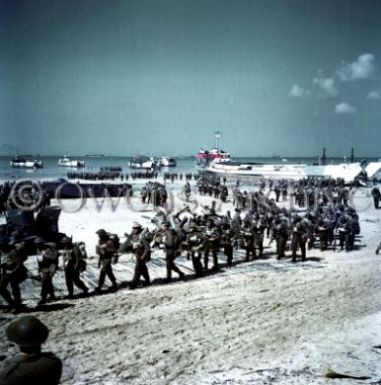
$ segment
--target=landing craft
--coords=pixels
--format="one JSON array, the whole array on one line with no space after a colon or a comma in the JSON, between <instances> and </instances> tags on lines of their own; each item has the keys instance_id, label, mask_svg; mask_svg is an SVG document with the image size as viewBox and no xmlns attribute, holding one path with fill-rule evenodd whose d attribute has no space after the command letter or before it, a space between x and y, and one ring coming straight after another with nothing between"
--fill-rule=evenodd
<instances>
[{"instance_id":1,"label":"landing craft","mask_svg":"<svg viewBox=\"0 0 381 385\"><path fill-rule=\"evenodd\" d=\"M231 161L231 155L228 153L224 151L219 148L219 141L221 137L221 133L219 131L215 131L214 135L215 141L215 147L209 150L207 150L201 149L196 155L197 160L199 165L205 165L212 161L217 160L220 162L227 162Z\"/></svg>"},{"instance_id":2,"label":"landing craft","mask_svg":"<svg viewBox=\"0 0 381 385\"><path fill-rule=\"evenodd\" d=\"M131 160L128 164L130 168L135 169L139 169L150 170L158 168L160 168L160 164L152 157L141 156L137 156L132 159Z\"/></svg>"},{"instance_id":3,"label":"landing craft","mask_svg":"<svg viewBox=\"0 0 381 385\"><path fill-rule=\"evenodd\" d=\"M85 162L80 160L75 159L71 159L70 157L65 155L64 157L59 159L58 162L58 166L65 167L78 168L85 167Z\"/></svg>"},{"instance_id":4,"label":"landing craft","mask_svg":"<svg viewBox=\"0 0 381 385\"><path fill-rule=\"evenodd\" d=\"M43 168L43 162L40 160L28 160L23 157L18 156L16 155L10 162L10 166L14 168L21 168L38 169Z\"/></svg>"},{"instance_id":5,"label":"landing craft","mask_svg":"<svg viewBox=\"0 0 381 385\"><path fill-rule=\"evenodd\" d=\"M160 158L159 162L161 167L176 167L176 160L174 158L166 156L164 156Z\"/></svg>"}]
</instances>

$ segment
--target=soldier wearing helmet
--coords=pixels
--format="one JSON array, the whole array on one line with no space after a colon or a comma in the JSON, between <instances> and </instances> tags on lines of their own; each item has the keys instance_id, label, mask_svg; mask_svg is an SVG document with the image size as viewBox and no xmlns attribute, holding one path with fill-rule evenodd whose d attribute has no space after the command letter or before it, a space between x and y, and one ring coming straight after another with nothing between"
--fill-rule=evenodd
<instances>
[{"instance_id":1,"label":"soldier wearing helmet","mask_svg":"<svg viewBox=\"0 0 381 385\"><path fill-rule=\"evenodd\" d=\"M151 254L150 245L143 232L143 228L138 222L134 222L133 225L131 234L126 236L128 237L126 242L129 246L127 250L131 250L135 255L135 264L134 275L132 281L130 285L130 289L136 289L140 283L140 278L143 277L144 281L143 285L147 287L151 283L149 274L148 269L146 264L150 259Z\"/></svg>"},{"instance_id":2,"label":"soldier wearing helmet","mask_svg":"<svg viewBox=\"0 0 381 385\"><path fill-rule=\"evenodd\" d=\"M0 373L0 384L15 385L25 385L29 384L48 385L57 385L60 381L62 370L62 363L60 359L52 353L41 353L41 346L47 339L49 334L49 330L40 320L33 316L28 315L20 318L10 323L6 329L6 333L8 340L18 345L20 350L20 354L9 359L3 363L3 369Z\"/></svg>"},{"instance_id":3,"label":"soldier wearing helmet","mask_svg":"<svg viewBox=\"0 0 381 385\"><path fill-rule=\"evenodd\" d=\"M96 247L96 253L99 257L98 266L100 269L100 273L97 287L96 292L100 293L104 284L106 275L112 283L111 290L117 290L118 288L115 277L113 273L112 265L111 263L113 258L117 251L114 244L107 233L104 229L99 229L96 233L99 238L98 243Z\"/></svg>"},{"instance_id":4,"label":"soldier wearing helmet","mask_svg":"<svg viewBox=\"0 0 381 385\"><path fill-rule=\"evenodd\" d=\"M84 294L88 294L88 289L84 282L80 278L81 267L82 257L82 253L77 244L74 248L71 238L64 237L61 241L63 248L62 255L64 260L65 280L68 291L68 297L69 299L73 298L74 294L74 285L81 289Z\"/></svg>"}]
</instances>

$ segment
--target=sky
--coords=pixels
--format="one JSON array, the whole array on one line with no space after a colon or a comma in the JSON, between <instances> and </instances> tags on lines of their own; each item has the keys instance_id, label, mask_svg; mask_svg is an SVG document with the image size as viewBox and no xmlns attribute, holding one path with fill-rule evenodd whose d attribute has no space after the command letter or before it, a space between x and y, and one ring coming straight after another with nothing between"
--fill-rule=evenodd
<instances>
[{"instance_id":1,"label":"sky","mask_svg":"<svg viewBox=\"0 0 381 385\"><path fill-rule=\"evenodd\" d=\"M0 0L0 154L28 153L82 155L90 152L124 156L139 154L193 155L202 147L212 147L214 130L222 131L222 147L236 156L315 156L326 146L328 155L348 155L352 146L360 156L381 156L381 69L381 0L123 0Z\"/></svg>"}]
</instances>

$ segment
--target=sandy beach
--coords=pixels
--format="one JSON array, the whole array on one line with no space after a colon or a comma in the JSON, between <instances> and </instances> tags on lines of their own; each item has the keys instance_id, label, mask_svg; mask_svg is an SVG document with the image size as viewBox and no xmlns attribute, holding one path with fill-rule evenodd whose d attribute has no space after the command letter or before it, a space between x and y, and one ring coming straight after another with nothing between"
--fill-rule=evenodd
<instances>
[{"instance_id":1,"label":"sandy beach","mask_svg":"<svg viewBox=\"0 0 381 385\"><path fill-rule=\"evenodd\" d=\"M352 379L327 380L324 376L328 368L343 373L371 378L360 383L376 384L381 382L381 350L374 347L381 344L381 257L373 253L380 240L380 213L370 206L369 190L363 189L356 196L355 201L360 216L361 232L357 250L348 253L316 250L307 251L307 262L292 264L289 259L277 261L274 255L274 245L265 249L265 258L247 263L238 263L231 268L223 267L219 273L198 279L192 279L191 263L181 256L179 262L189 276L185 282L175 281L166 285L158 284L151 287L134 291L123 288L114 293L71 300L58 299L63 309L31 313L37 316L50 327L51 335L44 349L54 351L64 362L63 385L101 384L182 384L349 384L358 383ZM97 239L94 231L102 227L121 236L130 231L132 222L137 220L144 226L151 226L152 208L139 205L137 193L132 203L121 202L114 212L108 202L100 209L92 198L77 212L69 212L80 206L78 200L62 201L65 206L60 218L60 231L71 234L75 241L85 240L89 256L89 267L85 274L85 281L94 287L97 271L94 249ZM132 277L133 255L122 255L115 269L118 282L128 282ZM17 350L5 338L4 328L16 315L3 312L0 316L2 355L14 354ZM148 267L158 283L165 275L163 254L155 251ZM32 306L37 302L38 285L28 280L22 289L28 306ZM59 297L66 294L61 270L55 279ZM199 211L212 200L207 197L197 197ZM185 205L174 186L174 203L179 207ZM237 262L243 260L243 251L236 251ZM36 268L32 257L28 262L29 269ZM232 203L227 203L220 210L232 209Z\"/></svg>"}]
</instances>

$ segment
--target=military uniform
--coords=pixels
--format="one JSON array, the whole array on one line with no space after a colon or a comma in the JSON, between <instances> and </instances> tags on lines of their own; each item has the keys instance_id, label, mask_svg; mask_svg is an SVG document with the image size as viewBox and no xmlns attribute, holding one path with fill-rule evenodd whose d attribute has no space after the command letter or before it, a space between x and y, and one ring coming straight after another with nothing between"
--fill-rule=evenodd
<instances>
[{"instance_id":1,"label":"military uniform","mask_svg":"<svg viewBox=\"0 0 381 385\"><path fill-rule=\"evenodd\" d=\"M45 325L36 318L32 316L24 316L11 323L6 329L6 333L9 340L19 345L22 355L12 357L3 362L3 369L0 373L0 385L54 385L59 384L62 371L62 361L52 353L42 353L40 345L47 339L49 332Z\"/></svg>"},{"instance_id":2,"label":"military uniform","mask_svg":"<svg viewBox=\"0 0 381 385\"><path fill-rule=\"evenodd\" d=\"M372 189L371 193L374 201L374 205L375 209L377 209L379 208L379 204L381 196L381 193L378 187L376 186Z\"/></svg>"},{"instance_id":3,"label":"military uniform","mask_svg":"<svg viewBox=\"0 0 381 385\"><path fill-rule=\"evenodd\" d=\"M19 285L22 281L26 279L27 275L27 271L23 263L22 257L18 251L14 248L8 251L4 256L4 260L1 265L2 269L2 274L0 280L0 294L5 300L9 305L17 307L22 305L22 303ZM7 288L9 284L12 290L13 298L11 296Z\"/></svg>"},{"instance_id":4,"label":"military uniform","mask_svg":"<svg viewBox=\"0 0 381 385\"><path fill-rule=\"evenodd\" d=\"M262 220L259 219L253 222L252 229L254 237L254 256L257 257L257 256L261 258L263 254L263 247L264 237L265 227L262 221ZM256 250L258 250L258 254L257 255Z\"/></svg>"},{"instance_id":5,"label":"military uniform","mask_svg":"<svg viewBox=\"0 0 381 385\"><path fill-rule=\"evenodd\" d=\"M193 267L195 271L196 276L202 276L202 270L201 255L202 251L203 239L202 234L198 231L197 231L195 227L191 227L190 231L187 235L186 242L192 261Z\"/></svg>"},{"instance_id":6,"label":"military uniform","mask_svg":"<svg viewBox=\"0 0 381 385\"><path fill-rule=\"evenodd\" d=\"M292 262L296 262L296 254L299 247L301 251L301 260L305 262L306 256L306 243L308 235L308 229L306 224L303 220L299 219L295 221L294 221L292 233L291 247L292 251Z\"/></svg>"},{"instance_id":7,"label":"military uniform","mask_svg":"<svg viewBox=\"0 0 381 385\"><path fill-rule=\"evenodd\" d=\"M252 224L250 222L246 221L241 231L241 234L243 238L243 245L246 252L246 261L249 261L255 258L256 255L254 247L254 237Z\"/></svg>"},{"instance_id":8,"label":"military uniform","mask_svg":"<svg viewBox=\"0 0 381 385\"><path fill-rule=\"evenodd\" d=\"M288 224L285 220L280 220L280 219L275 222L275 225L273 229L273 239L275 239L276 243L277 260L278 259L285 258L285 251L289 235L289 231Z\"/></svg>"},{"instance_id":9,"label":"military uniform","mask_svg":"<svg viewBox=\"0 0 381 385\"><path fill-rule=\"evenodd\" d=\"M66 284L68 291L68 297L72 299L74 292L74 285L80 289L86 294L88 293L88 289L84 282L80 278L80 274L83 264L83 259L81 251L78 245L73 246L69 243L65 246L65 250L63 252L65 275Z\"/></svg>"},{"instance_id":10,"label":"military uniform","mask_svg":"<svg viewBox=\"0 0 381 385\"><path fill-rule=\"evenodd\" d=\"M167 279L168 283L171 279L171 274L172 270L179 274L180 279L184 277L185 274L178 268L174 262L175 259L179 250L178 237L177 232L173 229L169 229L169 222L163 222L164 230L162 236L162 244L164 245L166 256Z\"/></svg>"},{"instance_id":11,"label":"military uniform","mask_svg":"<svg viewBox=\"0 0 381 385\"><path fill-rule=\"evenodd\" d=\"M115 255L117 251L112 241L104 229L96 231L99 237L98 243L96 247L96 253L99 257L98 265L100 268L100 274L97 288L96 291L101 291L105 281L106 275L112 283L111 289L116 291L118 287L113 273L112 264L112 260Z\"/></svg>"},{"instance_id":12,"label":"military uniform","mask_svg":"<svg viewBox=\"0 0 381 385\"><path fill-rule=\"evenodd\" d=\"M205 237L204 238L204 269L208 271L209 254L212 253L213 261L213 269L218 271L218 256L219 246L220 234L216 226L212 226L211 222L209 222L204 232Z\"/></svg>"},{"instance_id":13,"label":"military uniform","mask_svg":"<svg viewBox=\"0 0 381 385\"><path fill-rule=\"evenodd\" d=\"M233 256L233 241L234 237L233 232L231 227L228 223L221 225L221 245L227 258L227 262L228 266L232 266Z\"/></svg>"},{"instance_id":14,"label":"military uniform","mask_svg":"<svg viewBox=\"0 0 381 385\"><path fill-rule=\"evenodd\" d=\"M55 295L53 283L53 277L57 269L58 263L58 255L54 245L50 244L45 244L41 253L37 256L38 266L39 271L41 279L41 299L39 303L41 304L46 302L48 295L51 300L55 300Z\"/></svg>"},{"instance_id":15,"label":"military uniform","mask_svg":"<svg viewBox=\"0 0 381 385\"><path fill-rule=\"evenodd\" d=\"M147 240L142 233L142 227L136 223L133 228L133 233L129 237L128 241L130 244L130 246L135 255L135 265L134 274L130 285L130 289L135 289L140 283L140 277L144 277L144 285L146 286L150 284L150 278L148 270L146 263L150 260L150 245Z\"/></svg>"}]
</instances>

